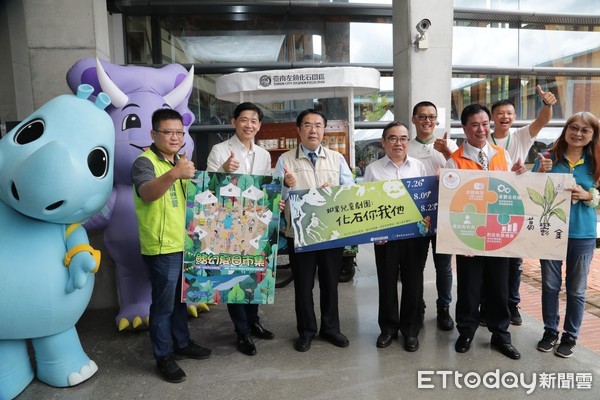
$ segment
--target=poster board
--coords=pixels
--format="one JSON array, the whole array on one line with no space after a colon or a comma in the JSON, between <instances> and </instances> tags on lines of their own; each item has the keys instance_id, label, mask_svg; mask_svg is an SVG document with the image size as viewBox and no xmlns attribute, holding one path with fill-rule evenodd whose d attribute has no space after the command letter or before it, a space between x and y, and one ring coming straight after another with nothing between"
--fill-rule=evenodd
<instances>
[{"instance_id":1,"label":"poster board","mask_svg":"<svg viewBox=\"0 0 600 400\"><path fill-rule=\"evenodd\" d=\"M186 211L186 233L184 249L182 301L248 304L272 304L274 300L275 279L279 229L279 204L282 184L281 177L197 171L194 178L188 181Z\"/></svg>"},{"instance_id":2,"label":"poster board","mask_svg":"<svg viewBox=\"0 0 600 400\"><path fill-rule=\"evenodd\" d=\"M437 219L438 182L435 176L351 184L319 189L294 190L289 193L295 248L297 252L317 250L387 240L396 240L435 234Z\"/></svg>"},{"instance_id":3,"label":"poster board","mask_svg":"<svg viewBox=\"0 0 600 400\"><path fill-rule=\"evenodd\" d=\"M513 172L447 169L440 169L438 233L437 249L439 253L545 259L564 259L567 248L571 195L565 188L573 186L575 182L571 174L547 174L528 172L519 176Z\"/></svg>"}]
</instances>

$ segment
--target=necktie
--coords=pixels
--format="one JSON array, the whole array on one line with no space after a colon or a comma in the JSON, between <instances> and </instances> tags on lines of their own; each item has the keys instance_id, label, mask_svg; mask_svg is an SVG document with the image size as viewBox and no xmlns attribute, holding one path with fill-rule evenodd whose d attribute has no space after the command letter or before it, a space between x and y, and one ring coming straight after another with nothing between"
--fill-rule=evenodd
<instances>
[{"instance_id":1,"label":"necktie","mask_svg":"<svg viewBox=\"0 0 600 400\"><path fill-rule=\"evenodd\" d=\"M480 165L482 166L483 170L488 170L488 160L486 155L483 150L481 150L479 151L478 160Z\"/></svg>"},{"instance_id":2,"label":"necktie","mask_svg":"<svg viewBox=\"0 0 600 400\"><path fill-rule=\"evenodd\" d=\"M314 167L316 164L317 156L315 152L310 152L309 151L308 156L310 160Z\"/></svg>"}]
</instances>

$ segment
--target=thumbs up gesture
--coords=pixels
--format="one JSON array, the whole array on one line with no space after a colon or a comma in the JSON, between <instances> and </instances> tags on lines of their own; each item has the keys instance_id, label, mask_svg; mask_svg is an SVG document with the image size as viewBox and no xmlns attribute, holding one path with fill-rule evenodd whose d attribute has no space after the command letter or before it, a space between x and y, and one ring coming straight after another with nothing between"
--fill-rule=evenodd
<instances>
[{"instance_id":1,"label":"thumbs up gesture","mask_svg":"<svg viewBox=\"0 0 600 400\"><path fill-rule=\"evenodd\" d=\"M287 167L283 167L284 171L284 184L286 187L291 188L295 187L296 183L296 178L294 174L287 169Z\"/></svg>"},{"instance_id":2,"label":"thumbs up gesture","mask_svg":"<svg viewBox=\"0 0 600 400\"><path fill-rule=\"evenodd\" d=\"M536 86L537 91L541 98L544 104L550 106L556 104L557 100L553 93L548 91L548 92L543 91L540 85Z\"/></svg>"},{"instance_id":3,"label":"thumbs up gesture","mask_svg":"<svg viewBox=\"0 0 600 400\"><path fill-rule=\"evenodd\" d=\"M433 146L435 150L443 154L446 159L447 159L451 156L452 152L448 146L447 143L448 132L445 132L443 138L439 138L435 139Z\"/></svg>"},{"instance_id":4,"label":"thumbs up gesture","mask_svg":"<svg viewBox=\"0 0 600 400\"><path fill-rule=\"evenodd\" d=\"M538 153L539 165L537 171L538 172L547 172L551 170L552 168L553 163L551 159L549 158L545 158L542 153Z\"/></svg>"},{"instance_id":5,"label":"thumbs up gesture","mask_svg":"<svg viewBox=\"0 0 600 400\"><path fill-rule=\"evenodd\" d=\"M233 151L231 151L230 156L225 162L223 165L224 172L225 171L229 173L233 173L237 171L238 170L240 165L239 161L235 159L235 155Z\"/></svg>"},{"instance_id":6,"label":"thumbs up gesture","mask_svg":"<svg viewBox=\"0 0 600 400\"><path fill-rule=\"evenodd\" d=\"M177 179L186 179L193 178L195 174L195 166L192 161L187 159L187 151L185 151L179 158L176 163L173 169L176 175Z\"/></svg>"}]
</instances>

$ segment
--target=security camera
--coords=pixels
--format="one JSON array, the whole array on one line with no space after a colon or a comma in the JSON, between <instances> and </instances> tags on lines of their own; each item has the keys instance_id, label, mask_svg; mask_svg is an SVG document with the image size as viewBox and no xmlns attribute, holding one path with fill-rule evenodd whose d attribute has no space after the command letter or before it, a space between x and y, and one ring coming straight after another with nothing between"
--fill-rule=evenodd
<instances>
[{"instance_id":1,"label":"security camera","mask_svg":"<svg viewBox=\"0 0 600 400\"><path fill-rule=\"evenodd\" d=\"M426 31L430 28L431 24L431 21L428 19L422 19L416 26L417 31L422 35L424 35Z\"/></svg>"}]
</instances>

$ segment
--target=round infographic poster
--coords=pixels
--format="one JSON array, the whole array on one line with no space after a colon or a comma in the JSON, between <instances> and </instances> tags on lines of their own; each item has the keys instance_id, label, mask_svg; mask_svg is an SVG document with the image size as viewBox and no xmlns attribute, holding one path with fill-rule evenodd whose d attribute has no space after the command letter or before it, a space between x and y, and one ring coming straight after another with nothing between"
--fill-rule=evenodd
<instances>
[{"instance_id":1,"label":"round infographic poster","mask_svg":"<svg viewBox=\"0 0 600 400\"><path fill-rule=\"evenodd\" d=\"M519 194L511 185L500 179L488 177L470 180L458 189L450 205L449 217L453 231L462 242L473 249L481 251L488 251L501 249L510 243L516 238L523 227L525 219L524 214L524 206Z\"/></svg>"}]
</instances>

